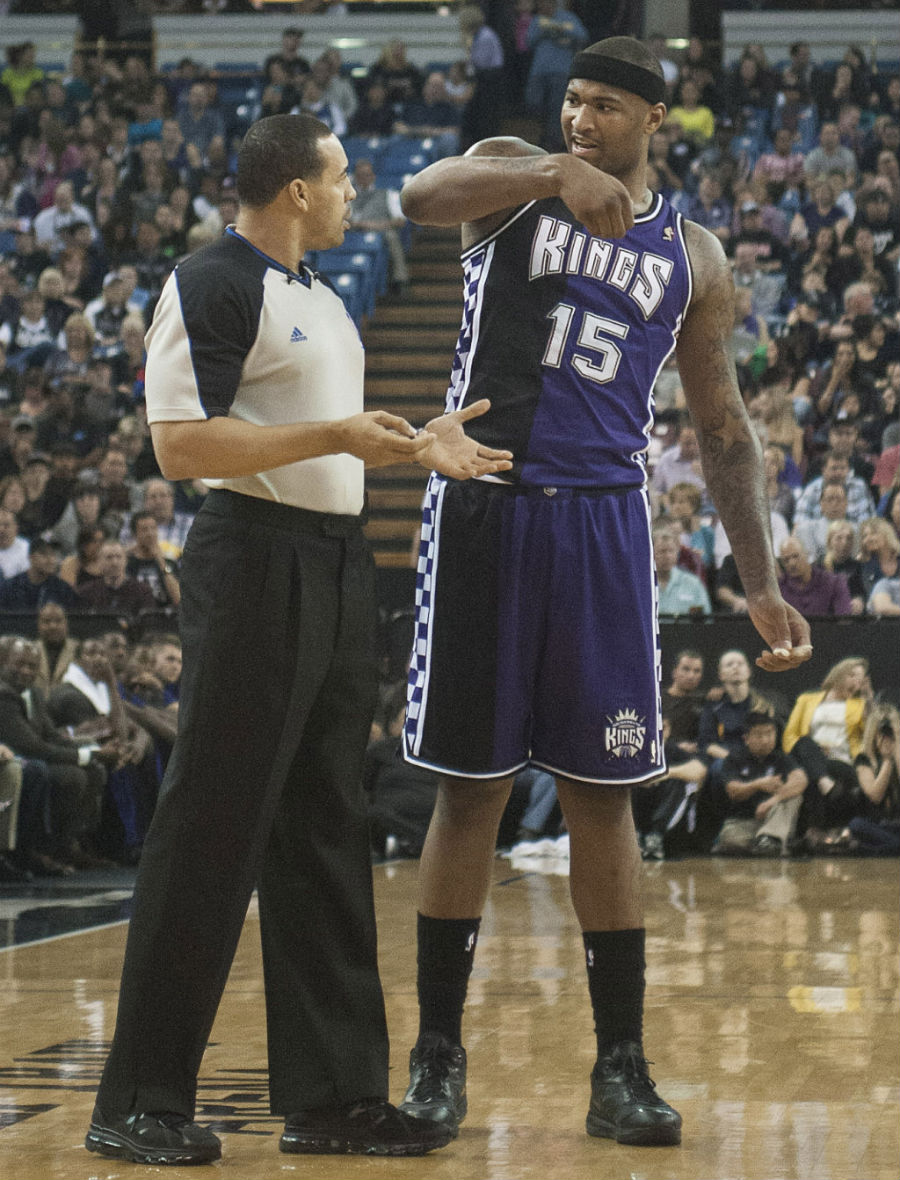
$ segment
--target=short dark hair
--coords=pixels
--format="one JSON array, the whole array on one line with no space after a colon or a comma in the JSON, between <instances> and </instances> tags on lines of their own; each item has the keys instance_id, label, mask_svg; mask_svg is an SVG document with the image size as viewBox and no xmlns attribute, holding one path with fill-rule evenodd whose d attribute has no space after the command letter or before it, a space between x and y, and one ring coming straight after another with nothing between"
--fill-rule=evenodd
<instances>
[{"instance_id":1,"label":"short dark hair","mask_svg":"<svg viewBox=\"0 0 900 1180\"><path fill-rule=\"evenodd\" d=\"M680 650L676 655L674 660L673 667L677 667L682 659L689 659L705 661L702 653L696 649L686 648Z\"/></svg>"},{"instance_id":2,"label":"short dark hair","mask_svg":"<svg viewBox=\"0 0 900 1180\"><path fill-rule=\"evenodd\" d=\"M771 726L777 731L778 726L775 718L759 711L751 711L747 716L745 722L745 733L754 727Z\"/></svg>"},{"instance_id":3,"label":"short dark hair","mask_svg":"<svg viewBox=\"0 0 900 1180\"><path fill-rule=\"evenodd\" d=\"M259 209L271 203L286 185L295 179L315 180L321 173L325 164L318 145L320 140L334 133L325 123L307 114L280 114L261 119L252 125L245 136L238 153L236 177L236 187L241 204Z\"/></svg>"},{"instance_id":4,"label":"short dark hair","mask_svg":"<svg viewBox=\"0 0 900 1180\"><path fill-rule=\"evenodd\" d=\"M133 534L136 534L138 524L143 519L152 519L156 525L156 520L152 513L146 510L138 510L132 514L130 522L130 527Z\"/></svg>"}]
</instances>

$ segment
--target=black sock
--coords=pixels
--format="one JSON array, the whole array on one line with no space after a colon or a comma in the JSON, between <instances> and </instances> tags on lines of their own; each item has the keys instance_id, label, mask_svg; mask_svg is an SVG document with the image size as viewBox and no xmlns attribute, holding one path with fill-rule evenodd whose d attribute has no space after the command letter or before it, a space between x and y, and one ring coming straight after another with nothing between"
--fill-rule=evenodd
<instances>
[{"instance_id":1,"label":"black sock","mask_svg":"<svg viewBox=\"0 0 900 1180\"><path fill-rule=\"evenodd\" d=\"M435 919L419 913L417 927L418 959L417 983L420 1012L419 1039L428 1034L440 1034L456 1045L461 1045L461 1022L481 919Z\"/></svg>"},{"instance_id":2,"label":"black sock","mask_svg":"<svg viewBox=\"0 0 900 1180\"><path fill-rule=\"evenodd\" d=\"M607 1053L612 1045L621 1041L642 1042L642 1025L645 984L645 928L623 930L583 932L590 997L593 1011L599 1057Z\"/></svg>"}]
</instances>

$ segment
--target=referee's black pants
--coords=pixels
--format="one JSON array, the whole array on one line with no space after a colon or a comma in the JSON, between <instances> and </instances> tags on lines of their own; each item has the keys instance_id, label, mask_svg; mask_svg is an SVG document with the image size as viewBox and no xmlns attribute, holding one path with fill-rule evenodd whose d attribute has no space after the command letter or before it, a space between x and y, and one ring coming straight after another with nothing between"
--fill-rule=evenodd
<instances>
[{"instance_id":1,"label":"referee's black pants","mask_svg":"<svg viewBox=\"0 0 900 1180\"><path fill-rule=\"evenodd\" d=\"M194 1117L197 1075L254 887L258 885L265 983L271 1109L276 1115L368 1096L387 1097L388 1044L383 999L377 968L374 908L362 768L376 696L374 567L358 519L313 513L224 491L210 493L189 534L183 558L181 620L184 659L178 735L141 860L123 972L115 1036L100 1087L97 1106L108 1116L138 1111L173 1111ZM238 1042L230 1050L235 1064L245 1064Z\"/></svg>"}]
</instances>

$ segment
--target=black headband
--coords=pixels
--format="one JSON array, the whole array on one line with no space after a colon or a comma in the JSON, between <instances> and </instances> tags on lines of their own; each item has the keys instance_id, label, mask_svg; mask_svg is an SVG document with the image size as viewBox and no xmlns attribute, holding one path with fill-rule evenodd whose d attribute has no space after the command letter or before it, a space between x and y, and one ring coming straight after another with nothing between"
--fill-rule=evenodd
<instances>
[{"instance_id":1,"label":"black headband","mask_svg":"<svg viewBox=\"0 0 900 1180\"><path fill-rule=\"evenodd\" d=\"M652 105L663 101L666 89L664 79L646 68L615 58L588 52L579 52L574 56L569 74L569 79L585 79L599 82L628 91L640 97Z\"/></svg>"}]
</instances>

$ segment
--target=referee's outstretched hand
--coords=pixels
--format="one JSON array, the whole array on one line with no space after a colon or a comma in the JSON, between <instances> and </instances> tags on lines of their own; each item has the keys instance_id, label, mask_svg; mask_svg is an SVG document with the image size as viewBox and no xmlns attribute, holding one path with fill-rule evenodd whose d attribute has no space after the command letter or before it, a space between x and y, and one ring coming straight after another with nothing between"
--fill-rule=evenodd
<instances>
[{"instance_id":1,"label":"referee's outstretched hand","mask_svg":"<svg viewBox=\"0 0 900 1180\"><path fill-rule=\"evenodd\" d=\"M436 418L427 423L421 436L430 438L429 444L415 460L422 465L433 469L451 478L460 480L509 470L512 466L512 452L495 449L482 445L465 433L464 423L487 412L490 407L489 399L482 399L469 405Z\"/></svg>"},{"instance_id":2,"label":"referee's outstretched hand","mask_svg":"<svg viewBox=\"0 0 900 1180\"><path fill-rule=\"evenodd\" d=\"M395 464L420 462L423 453L434 440L432 435L426 431L417 432L413 426L403 418L383 411L373 411L355 415L339 423L343 435L340 449L361 458L368 467L386 466Z\"/></svg>"}]
</instances>

